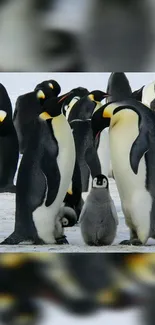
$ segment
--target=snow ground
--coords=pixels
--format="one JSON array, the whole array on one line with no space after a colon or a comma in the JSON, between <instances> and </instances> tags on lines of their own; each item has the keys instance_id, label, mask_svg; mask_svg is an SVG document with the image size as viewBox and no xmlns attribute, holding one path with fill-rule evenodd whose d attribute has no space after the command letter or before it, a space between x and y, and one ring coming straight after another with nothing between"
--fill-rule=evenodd
<instances>
[{"instance_id":1,"label":"snow ground","mask_svg":"<svg viewBox=\"0 0 155 325\"><path fill-rule=\"evenodd\" d=\"M117 211L119 219L119 223L117 231L117 235L114 242L112 246L96 247L90 247L86 245L83 241L79 225L70 228L66 228L65 233L69 242L69 245L46 245L42 246L24 245L15 245L11 246L5 245L0 246L0 252L155 252L155 242L153 239L149 239L147 245L139 247L137 246L127 246L119 245L119 242L125 239L128 239L129 233L128 227L125 224L123 213L121 209L121 205L119 196L115 182L113 179L109 179L110 185L110 192L115 204ZM6 238L13 231L14 227L15 200L15 195L10 193L2 193L0 196L0 242ZM83 196L85 199L88 193L84 193Z\"/></svg>"}]
</instances>

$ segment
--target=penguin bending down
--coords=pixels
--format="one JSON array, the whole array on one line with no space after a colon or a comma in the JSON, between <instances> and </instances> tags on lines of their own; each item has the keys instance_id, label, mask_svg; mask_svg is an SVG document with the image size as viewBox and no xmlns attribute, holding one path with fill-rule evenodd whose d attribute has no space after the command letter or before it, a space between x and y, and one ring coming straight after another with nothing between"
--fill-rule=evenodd
<instances>
[{"instance_id":1,"label":"penguin bending down","mask_svg":"<svg viewBox=\"0 0 155 325\"><path fill-rule=\"evenodd\" d=\"M56 97L59 93L61 89L58 83L54 80L49 80L41 83L37 85L34 91L25 94L18 97L16 102L15 109L13 117L13 122L17 133L19 144L20 153L23 154L34 128L35 119L37 118L42 111L43 103L44 105L45 101L51 98Z\"/></svg>"},{"instance_id":2,"label":"penguin bending down","mask_svg":"<svg viewBox=\"0 0 155 325\"><path fill-rule=\"evenodd\" d=\"M0 193L5 192L10 192L14 193L16 189L16 188L13 182L14 181L14 177L17 169L19 154L19 149L17 135L15 129L13 125L12 118L11 114L10 114L3 110L0 110Z\"/></svg>"},{"instance_id":3,"label":"penguin bending down","mask_svg":"<svg viewBox=\"0 0 155 325\"><path fill-rule=\"evenodd\" d=\"M145 244L149 237L155 238L155 173L154 169L155 163L155 113L147 107L141 103L132 99L114 103L103 106L101 113L102 118L111 118L110 127L110 144L112 165L115 178L121 201L122 207L124 213L127 226L130 228L130 240L125 240L120 244L133 245L138 245Z\"/></svg>"},{"instance_id":4,"label":"penguin bending down","mask_svg":"<svg viewBox=\"0 0 155 325\"><path fill-rule=\"evenodd\" d=\"M75 162L75 148L74 141L71 129L65 117L61 112L61 105L63 104L55 99L55 106L54 104L54 100L47 101L44 106L44 111L36 121L33 134L24 153L19 169L17 181L15 225L15 230L9 237L2 242L2 244L17 244L28 241L35 244L40 244L44 243L48 244L52 244L56 242L55 233L55 229L58 215L72 178Z\"/></svg>"},{"instance_id":5,"label":"penguin bending down","mask_svg":"<svg viewBox=\"0 0 155 325\"><path fill-rule=\"evenodd\" d=\"M118 223L117 213L113 202L110 196L108 178L102 174L95 177L94 176L92 188L85 202L80 216L80 220L81 230L82 236L86 244L93 246L98 246L107 245L111 245L116 235L116 231Z\"/></svg>"}]
</instances>

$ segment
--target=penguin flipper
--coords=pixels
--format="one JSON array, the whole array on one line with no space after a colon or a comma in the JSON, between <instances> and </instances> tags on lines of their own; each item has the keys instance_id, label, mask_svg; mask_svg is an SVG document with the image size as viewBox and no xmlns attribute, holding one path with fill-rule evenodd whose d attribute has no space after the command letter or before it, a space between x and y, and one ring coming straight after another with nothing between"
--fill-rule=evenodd
<instances>
[{"instance_id":1,"label":"penguin flipper","mask_svg":"<svg viewBox=\"0 0 155 325\"><path fill-rule=\"evenodd\" d=\"M91 147L90 147L86 150L85 155L85 159L88 166L90 170L92 178L93 178L98 175L101 174L101 166L97 151L95 147L93 146Z\"/></svg>"},{"instance_id":2,"label":"penguin flipper","mask_svg":"<svg viewBox=\"0 0 155 325\"><path fill-rule=\"evenodd\" d=\"M141 88L137 90L132 93L132 98L137 99L135 100L141 101L142 99L142 94L144 86L142 87Z\"/></svg>"},{"instance_id":3,"label":"penguin flipper","mask_svg":"<svg viewBox=\"0 0 155 325\"><path fill-rule=\"evenodd\" d=\"M131 148L130 155L130 164L132 169L135 174L139 173L138 172L139 163L144 154L149 150L149 134L147 129L143 127L143 129L141 129L139 134L135 141L134 142Z\"/></svg>"},{"instance_id":4,"label":"penguin flipper","mask_svg":"<svg viewBox=\"0 0 155 325\"><path fill-rule=\"evenodd\" d=\"M46 176L48 188L46 201L45 204L47 207L51 205L54 201L57 195L60 183L60 174L57 163L54 159L52 161L51 156L51 155L47 149L45 149L45 153L42 159L41 166L42 166L42 170L45 176Z\"/></svg>"}]
</instances>

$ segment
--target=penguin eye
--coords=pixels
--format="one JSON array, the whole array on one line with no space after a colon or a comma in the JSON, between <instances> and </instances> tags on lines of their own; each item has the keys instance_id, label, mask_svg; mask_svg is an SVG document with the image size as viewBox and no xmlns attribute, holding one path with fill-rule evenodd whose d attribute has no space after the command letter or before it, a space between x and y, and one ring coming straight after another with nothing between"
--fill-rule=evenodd
<instances>
[{"instance_id":1,"label":"penguin eye","mask_svg":"<svg viewBox=\"0 0 155 325\"><path fill-rule=\"evenodd\" d=\"M94 188L97 184L97 178L94 178L93 183Z\"/></svg>"},{"instance_id":2,"label":"penguin eye","mask_svg":"<svg viewBox=\"0 0 155 325\"><path fill-rule=\"evenodd\" d=\"M105 178L103 181L103 186L106 187L107 187L107 180Z\"/></svg>"}]
</instances>

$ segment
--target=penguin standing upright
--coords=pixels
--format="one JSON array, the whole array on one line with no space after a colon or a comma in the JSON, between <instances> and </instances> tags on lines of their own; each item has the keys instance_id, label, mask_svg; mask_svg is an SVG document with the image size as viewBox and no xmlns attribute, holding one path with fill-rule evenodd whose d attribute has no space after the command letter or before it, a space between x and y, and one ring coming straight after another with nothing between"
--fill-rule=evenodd
<instances>
[{"instance_id":1,"label":"penguin standing upright","mask_svg":"<svg viewBox=\"0 0 155 325\"><path fill-rule=\"evenodd\" d=\"M17 136L12 120L12 107L10 99L6 89L1 83L0 86L0 192L15 192L15 187L13 183L13 182L17 167L19 154L19 149Z\"/></svg>"},{"instance_id":2,"label":"penguin standing upright","mask_svg":"<svg viewBox=\"0 0 155 325\"><path fill-rule=\"evenodd\" d=\"M16 202L15 228L13 233L5 240L4 239L3 244L18 244L21 242L29 241L32 243L43 243L52 244L56 242L55 235L54 237L55 231L56 219L70 184L73 173L75 162L75 147L72 132L66 119L61 112L62 102L58 102L57 98L46 101L44 106L44 110L36 121L34 131L23 156L19 169L17 181Z\"/></svg>"},{"instance_id":3,"label":"penguin standing upright","mask_svg":"<svg viewBox=\"0 0 155 325\"><path fill-rule=\"evenodd\" d=\"M42 111L42 107L45 101L53 97L57 97L61 90L61 89L58 83L54 80L48 80L38 84L32 92L22 95L18 97L16 102L15 109L13 117L13 122L17 133L19 144L20 153L23 154L28 142L29 138L30 137L32 132L33 132L35 119L37 118Z\"/></svg>"},{"instance_id":4,"label":"penguin standing upright","mask_svg":"<svg viewBox=\"0 0 155 325\"><path fill-rule=\"evenodd\" d=\"M118 223L118 219L116 210L113 201L110 196L109 189L109 185L108 178L104 175L101 174L101 166L98 155L96 150L96 156L94 152L94 158L92 158L91 151L92 150L88 149L85 155L86 161L90 169L93 181L92 183L92 187L88 196L83 206L80 216L80 223L82 236L86 244L91 245L97 246L108 245L112 243L115 237Z\"/></svg>"},{"instance_id":5,"label":"penguin standing upright","mask_svg":"<svg viewBox=\"0 0 155 325\"><path fill-rule=\"evenodd\" d=\"M77 160L79 164L81 173L82 188L82 192L86 192L88 191L89 181L90 172L87 164L85 160L85 153L87 149L91 147L92 148L94 147L94 143L91 125L91 117L94 110L98 107L102 106L101 102L107 95L107 94L98 90L94 91L93 91L87 96L78 101L73 107L71 112L72 116L71 120L70 125L73 131L74 141L75 141L76 153ZM81 102L82 108L80 105ZM74 114L75 111L75 116Z\"/></svg>"},{"instance_id":6,"label":"penguin standing upright","mask_svg":"<svg viewBox=\"0 0 155 325\"><path fill-rule=\"evenodd\" d=\"M101 111L101 118L111 118L110 127L110 144L112 165L115 178L121 201L122 207L125 217L126 223L130 229L130 240L125 240L120 243L122 244L131 245L138 245L145 244L149 237L155 238L155 212L154 208L155 186L155 173L154 169L155 163L155 113L147 107L141 103L132 99L128 99L119 103L119 102L108 104L103 107Z\"/></svg>"},{"instance_id":7,"label":"penguin standing upright","mask_svg":"<svg viewBox=\"0 0 155 325\"><path fill-rule=\"evenodd\" d=\"M0 110L0 192L15 192L15 187L13 182L17 167L19 155L19 149L17 135L13 124L11 115L5 111L4 110ZM5 110L5 106L4 104L4 108Z\"/></svg>"}]
</instances>

